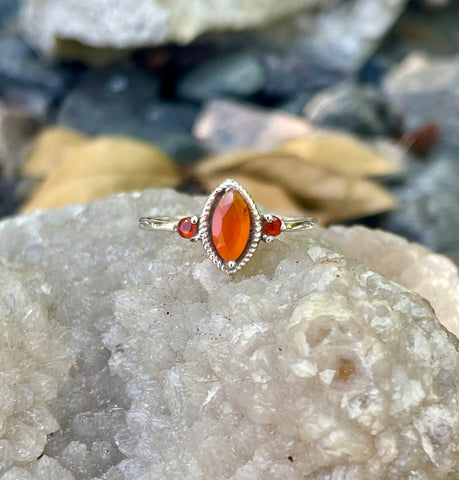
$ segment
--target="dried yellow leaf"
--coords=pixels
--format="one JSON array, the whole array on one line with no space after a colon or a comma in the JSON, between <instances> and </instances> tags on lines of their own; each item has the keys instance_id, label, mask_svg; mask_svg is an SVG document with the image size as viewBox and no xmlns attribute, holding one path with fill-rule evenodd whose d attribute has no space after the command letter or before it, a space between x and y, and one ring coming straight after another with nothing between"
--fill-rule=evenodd
<instances>
[{"instance_id":1,"label":"dried yellow leaf","mask_svg":"<svg viewBox=\"0 0 459 480\"><path fill-rule=\"evenodd\" d=\"M77 203L88 202L94 199L103 198L115 193L156 187L165 188L173 188L178 185L179 179L177 168L168 156L148 143L121 137L101 137L94 140L86 141L83 145L68 152L63 162L57 166L24 207L22 211L27 212L35 209L60 207L70 203Z\"/></svg>"},{"instance_id":2,"label":"dried yellow leaf","mask_svg":"<svg viewBox=\"0 0 459 480\"><path fill-rule=\"evenodd\" d=\"M394 162L376 153L364 144L346 134L325 133L311 137L285 141L280 148L270 152L248 151L233 152L207 159L194 167L194 175L207 186L214 186L224 178L243 178L243 185L249 185L251 181L256 182L253 189L259 192L260 200L254 197L257 202L272 211L281 213L280 208L286 207L293 212L294 208L306 214L313 213L326 223L337 222L372 215L393 209L397 203L394 198L385 188L364 178L368 176L378 176L395 172L398 168Z\"/></svg>"},{"instance_id":3,"label":"dried yellow leaf","mask_svg":"<svg viewBox=\"0 0 459 480\"><path fill-rule=\"evenodd\" d=\"M314 187L309 193L314 200L314 204L319 210L324 224L336 223L348 220L360 218L377 214L392 210L396 207L396 200L386 189L373 181L360 179L353 181L335 176L326 178L319 182ZM304 202L308 205L308 199Z\"/></svg>"},{"instance_id":4,"label":"dried yellow leaf","mask_svg":"<svg viewBox=\"0 0 459 480\"><path fill-rule=\"evenodd\" d=\"M58 182L65 178L90 177L97 175L112 174L134 176L144 175L171 178L175 184L177 180L177 169L171 159L159 149L146 142L128 138L107 136L94 139L87 142L79 148L70 153L63 164L53 172L50 182Z\"/></svg>"},{"instance_id":5,"label":"dried yellow leaf","mask_svg":"<svg viewBox=\"0 0 459 480\"><path fill-rule=\"evenodd\" d=\"M37 138L28 156L22 171L23 175L27 175L43 179L53 172L60 163L65 160L67 154L79 147L88 141L87 137L75 131L58 127L48 127L41 132Z\"/></svg>"},{"instance_id":6,"label":"dried yellow leaf","mask_svg":"<svg viewBox=\"0 0 459 480\"><path fill-rule=\"evenodd\" d=\"M311 136L287 140L275 150L280 153L288 153L327 171L355 178L382 176L395 173L399 170L399 166L391 160L381 155L361 141L347 134L334 132L320 132Z\"/></svg>"},{"instance_id":7,"label":"dried yellow leaf","mask_svg":"<svg viewBox=\"0 0 459 480\"><path fill-rule=\"evenodd\" d=\"M209 159L197 165L194 174L202 181L206 182L209 178L226 176L231 178L241 175L276 185L289 194L296 197L313 199L309 192L321 181L335 175L323 169L304 161L296 156L281 152L271 152L263 153L250 151L223 155Z\"/></svg>"}]
</instances>

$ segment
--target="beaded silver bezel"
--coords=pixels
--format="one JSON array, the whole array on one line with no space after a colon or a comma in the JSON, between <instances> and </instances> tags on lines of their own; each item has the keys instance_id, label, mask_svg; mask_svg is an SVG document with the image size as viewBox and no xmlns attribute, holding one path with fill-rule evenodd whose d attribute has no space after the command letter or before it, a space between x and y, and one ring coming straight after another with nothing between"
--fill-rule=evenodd
<instances>
[{"instance_id":1,"label":"beaded silver bezel","mask_svg":"<svg viewBox=\"0 0 459 480\"><path fill-rule=\"evenodd\" d=\"M223 271L228 274L233 274L243 268L252 257L256 250L262 236L262 224L261 217L254 201L245 189L235 180L227 179L216 188L214 190L208 198L201 215L199 223L199 231L198 235L202 242L205 251L214 264ZM251 216L251 229L247 245L245 250L245 254L236 261L225 262L218 253L213 242L211 229L212 229L210 218L213 208L223 194L230 190L234 190L241 194L247 205Z\"/></svg>"}]
</instances>

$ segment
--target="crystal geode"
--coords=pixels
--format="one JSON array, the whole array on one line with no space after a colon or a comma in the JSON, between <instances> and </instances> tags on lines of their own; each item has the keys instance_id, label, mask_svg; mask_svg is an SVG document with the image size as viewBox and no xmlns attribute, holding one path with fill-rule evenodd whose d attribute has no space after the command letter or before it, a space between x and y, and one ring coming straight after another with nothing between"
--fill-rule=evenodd
<instances>
[{"instance_id":1,"label":"crystal geode","mask_svg":"<svg viewBox=\"0 0 459 480\"><path fill-rule=\"evenodd\" d=\"M445 258L395 236L359 227L284 233L272 244L261 244L250 263L232 277L216 269L199 244L189 242L172 233L138 231L139 215L199 214L205 199L188 197L169 191L153 191L140 194L121 195L91 204L13 218L0 224L0 290L0 480L140 479L189 480L375 480L400 479L421 480L456 479L459 474L459 364L458 339L438 321L457 334L459 330L459 282L455 266Z\"/></svg>"}]
</instances>

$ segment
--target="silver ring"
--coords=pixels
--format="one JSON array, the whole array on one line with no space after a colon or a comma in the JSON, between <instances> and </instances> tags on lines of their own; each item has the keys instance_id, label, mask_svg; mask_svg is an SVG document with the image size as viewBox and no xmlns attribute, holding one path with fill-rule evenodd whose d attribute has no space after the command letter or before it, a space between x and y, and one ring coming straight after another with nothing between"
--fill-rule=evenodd
<instances>
[{"instance_id":1,"label":"silver ring","mask_svg":"<svg viewBox=\"0 0 459 480\"><path fill-rule=\"evenodd\" d=\"M303 217L299 218L283 217L272 214L260 214L253 199L241 185L233 180L227 179L214 190L208 198L200 216L195 215L183 216L163 216L143 217L139 218L139 227L145 230L154 231L167 231L176 232L184 238L193 241L201 240L205 250L212 261L222 270L228 274L233 274L245 266L255 252L260 241L270 242L284 231L307 230L317 225L317 219L313 217Z\"/></svg>"}]
</instances>

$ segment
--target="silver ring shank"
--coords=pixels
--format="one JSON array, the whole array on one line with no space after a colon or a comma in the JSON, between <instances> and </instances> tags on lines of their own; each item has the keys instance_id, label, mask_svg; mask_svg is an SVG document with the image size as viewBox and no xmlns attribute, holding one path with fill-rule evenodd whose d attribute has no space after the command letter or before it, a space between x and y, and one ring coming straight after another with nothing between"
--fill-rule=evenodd
<instances>
[{"instance_id":1,"label":"silver ring shank","mask_svg":"<svg viewBox=\"0 0 459 480\"><path fill-rule=\"evenodd\" d=\"M179 221L186 216L165 216L143 217L139 218L139 227L145 230L156 231L176 231ZM283 230L307 230L317 226L317 219L313 217L294 218L288 217L279 217L283 225Z\"/></svg>"},{"instance_id":2,"label":"silver ring shank","mask_svg":"<svg viewBox=\"0 0 459 480\"><path fill-rule=\"evenodd\" d=\"M313 228L317 225L317 218L313 217L294 218L290 218L280 217L286 231L287 230L307 230Z\"/></svg>"},{"instance_id":3,"label":"silver ring shank","mask_svg":"<svg viewBox=\"0 0 459 480\"><path fill-rule=\"evenodd\" d=\"M139 218L139 227L145 230L162 231L176 231L179 221L185 216L155 216L153 217L143 217Z\"/></svg>"}]
</instances>

